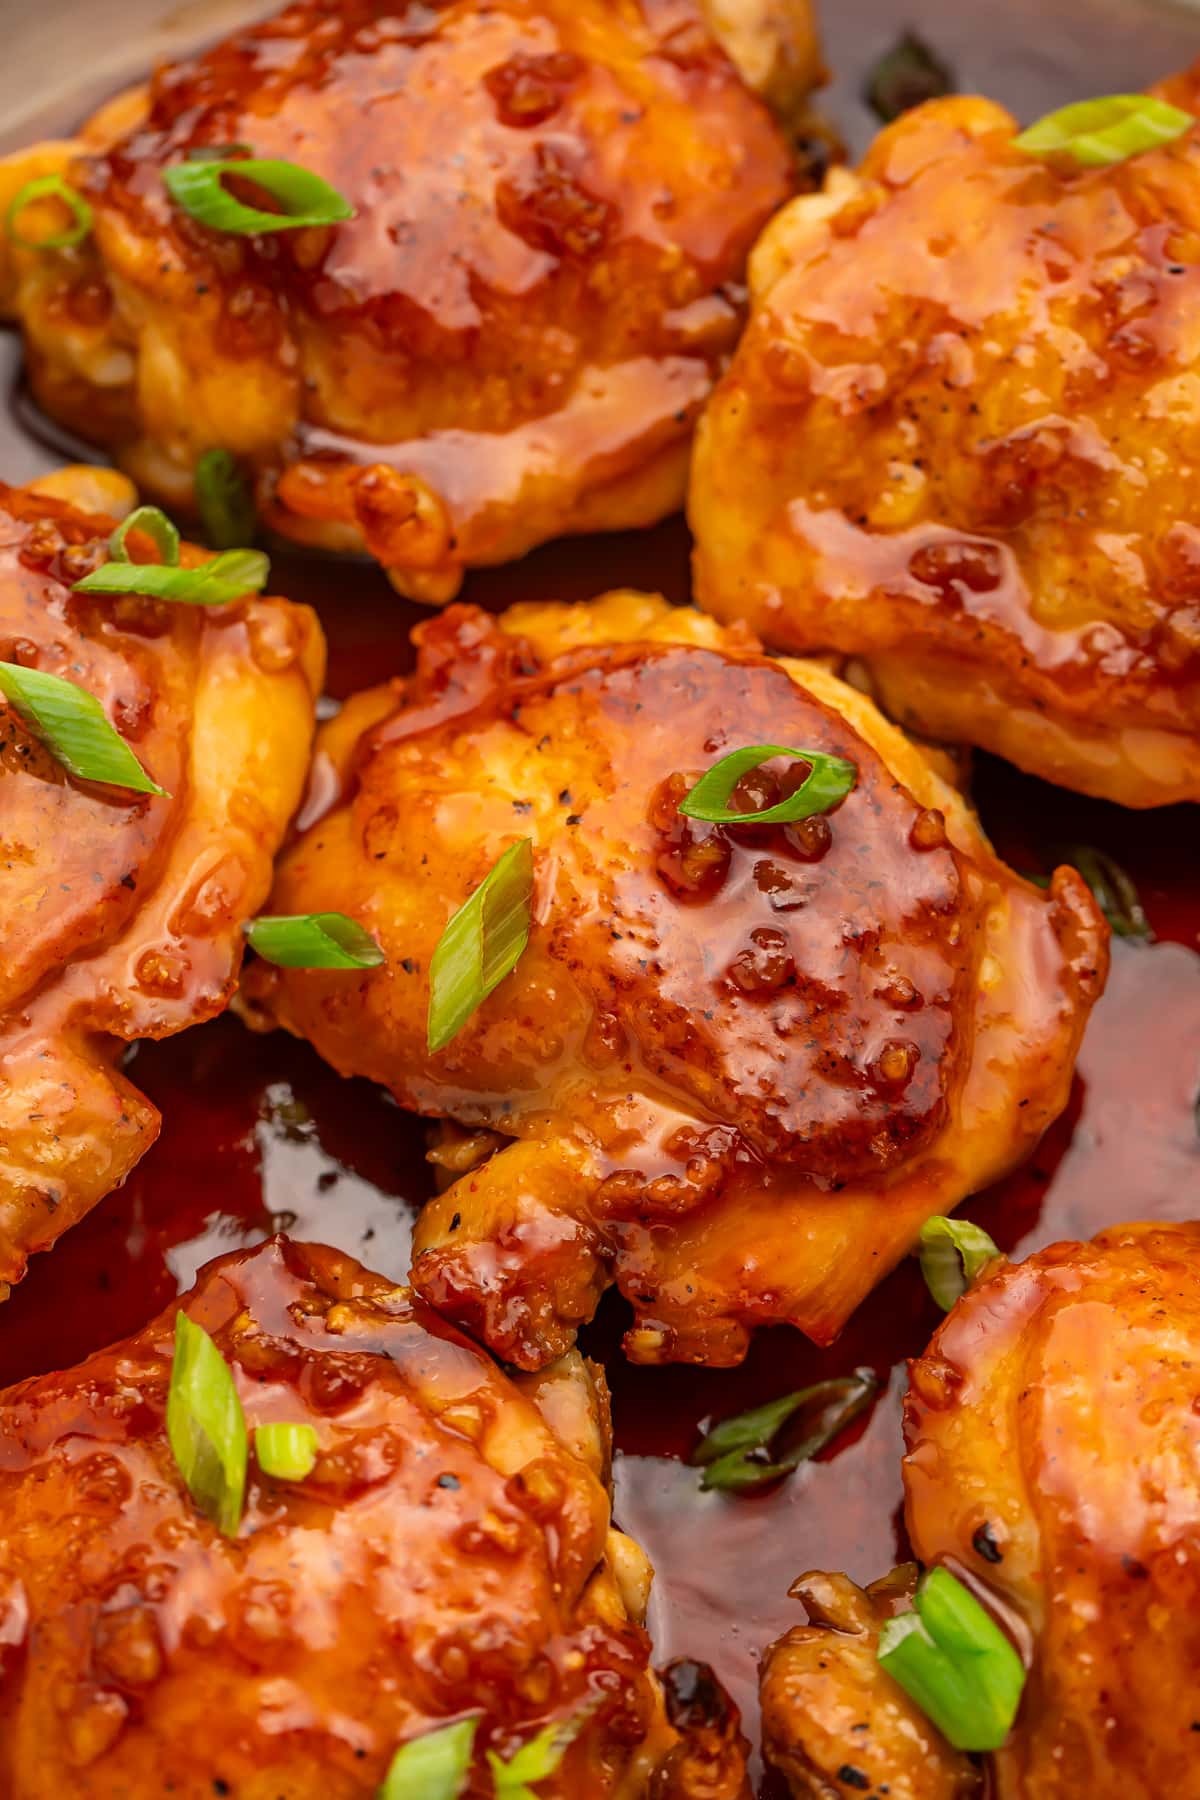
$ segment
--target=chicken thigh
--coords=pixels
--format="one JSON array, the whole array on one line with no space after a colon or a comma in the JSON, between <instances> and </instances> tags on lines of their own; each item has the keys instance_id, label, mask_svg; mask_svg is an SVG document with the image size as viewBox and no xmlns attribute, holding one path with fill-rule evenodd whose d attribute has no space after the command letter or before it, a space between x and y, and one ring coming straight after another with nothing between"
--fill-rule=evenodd
<instances>
[{"instance_id":1,"label":"chicken thigh","mask_svg":"<svg viewBox=\"0 0 1200 1800\"><path fill-rule=\"evenodd\" d=\"M333 549L368 549L406 595L437 602L453 595L467 566L508 560L552 535L650 524L682 505L692 426L741 328L744 260L759 228L790 191L793 167L782 133L711 37L696 0L453 0L434 9L411 0L298 0L276 17L156 74L148 89L106 107L75 144L38 146L0 170L0 202L47 169L64 173L93 212L86 241L55 252L8 244L7 303L24 328L33 390L48 413L109 450L155 498L186 507L198 458L213 447L231 452L256 483L262 515L278 533ZM340 224L242 237L199 223L167 194L163 172L212 148L296 163L330 181L355 214ZM786 30L739 0L729 17L753 45L795 45L795 12ZM55 235L32 207L17 220L23 239Z\"/></svg>"},{"instance_id":2,"label":"chicken thigh","mask_svg":"<svg viewBox=\"0 0 1200 1800\"><path fill-rule=\"evenodd\" d=\"M176 1309L75 1369L26 1381L0 1395L0 1783L7 1800L144 1800L170 1793L182 1800L373 1800L397 1748L459 1719L477 1718L469 1796L492 1795L486 1752L508 1759L549 1726L576 1730L563 1759L536 1788L548 1800L684 1800L697 1793L733 1800L744 1793L744 1745L731 1712L722 1733L700 1724L684 1735L669 1724L641 1625L652 1573L640 1549L610 1525L607 1406L602 1377L574 1353L539 1376L514 1381L410 1294L333 1250L278 1240L210 1262L181 1304L231 1364L248 1431L275 1421L310 1427L317 1441L308 1475L271 1476L251 1457L241 1522L224 1535L190 1495L164 1426Z\"/></svg>"},{"instance_id":3,"label":"chicken thigh","mask_svg":"<svg viewBox=\"0 0 1200 1800\"><path fill-rule=\"evenodd\" d=\"M72 777L14 707L0 699L0 1278L5 1296L33 1252L45 1249L125 1177L159 1132L159 1114L121 1070L121 1053L137 1038L167 1036L222 1010L232 992L242 954L242 923L258 909L270 885L272 858L302 792L324 662L323 639L313 614L279 599L252 598L217 607L73 592L73 584L106 559L113 518L94 516L100 510L128 511L132 493L124 477L82 468L57 475L29 490L0 489L0 661L67 678L93 695L165 794L142 794Z\"/></svg>"},{"instance_id":4,"label":"chicken thigh","mask_svg":"<svg viewBox=\"0 0 1200 1800\"><path fill-rule=\"evenodd\" d=\"M1020 1709L1005 1745L993 1755L988 1792L1000 1800L1159 1800L1198 1793L1196 1671L1200 1664L1200 1227L1142 1224L1109 1229L1090 1243L1059 1243L1018 1265L994 1264L957 1305L911 1370L905 1421L906 1515L913 1549L925 1564L949 1566L1006 1621L1029 1667ZM844 1791L815 1782L843 1762L863 1771L867 1792L886 1780L898 1800L952 1800L982 1790L981 1773L946 1745L874 1659L874 1642L888 1609L875 1606L843 1577L808 1575L798 1586L811 1620L771 1649L763 1672L769 1753L804 1797ZM865 1719L871 1729L855 1734L850 1722Z\"/></svg>"},{"instance_id":5,"label":"chicken thigh","mask_svg":"<svg viewBox=\"0 0 1200 1800\"><path fill-rule=\"evenodd\" d=\"M614 1280L637 1312L626 1346L637 1361L738 1362L756 1325L787 1320L824 1342L910 1245L920 1225L1021 1160L1066 1101L1079 1037L1106 970L1106 931L1088 888L1066 867L1042 893L998 863L965 801L865 698L818 666L770 661L748 637L647 595L620 593L583 606L517 606L498 620L459 606L420 628L416 676L353 698L319 739L318 778L331 806L282 856L271 906L278 914L345 911L375 936L387 960L364 974L251 966L242 987L245 1012L309 1038L337 1070L383 1082L404 1105L480 1134L445 1159L462 1173L419 1220L413 1278L420 1292L514 1364L531 1369L562 1353ZM529 838L536 872L531 939L516 969L442 1050L427 1048L430 960L445 924L510 845ZM690 788L723 753L757 743L833 755L854 763L855 787L834 811L791 824L707 825L678 811ZM790 790L769 762L739 790L751 812Z\"/></svg>"},{"instance_id":6,"label":"chicken thigh","mask_svg":"<svg viewBox=\"0 0 1200 1800\"><path fill-rule=\"evenodd\" d=\"M834 170L822 195L798 199L776 217L752 254L752 320L699 432L690 495L698 601L724 620L744 619L767 643L789 650L834 649L863 659L881 703L899 721L936 738L980 745L1049 780L1137 808L1200 798L1200 297L1200 138L1195 131L1111 168L1050 165L1014 147L1015 120L983 98L947 98L918 107L881 132L857 174ZM1194 77L1173 85L1170 98L1197 111Z\"/></svg>"}]
</instances>

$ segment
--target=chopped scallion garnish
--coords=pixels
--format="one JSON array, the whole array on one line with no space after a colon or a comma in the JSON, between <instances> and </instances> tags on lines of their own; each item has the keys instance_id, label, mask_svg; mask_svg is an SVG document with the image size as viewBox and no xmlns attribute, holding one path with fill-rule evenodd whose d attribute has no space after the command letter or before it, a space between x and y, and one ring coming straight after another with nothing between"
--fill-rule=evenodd
<instances>
[{"instance_id":1,"label":"chopped scallion garnish","mask_svg":"<svg viewBox=\"0 0 1200 1800\"><path fill-rule=\"evenodd\" d=\"M473 1717L457 1721L411 1740L396 1750L377 1800L458 1800L466 1788L479 1719Z\"/></svg>"},{"instance_id":2,"label":"chopped scallion garnish","mask_svg":"<svg viewBox=\"0 0 1200 1800\"><path fill-rule=\"evenodd\" d=\"M272 1478L289 1481L303 1481L312 1471L317 1461L318 1441L316 1430L307 1423L272 1422L256 1427L254 1434L255 1456L261 1471Z\"/></svg>"},{"instance_id":3,"label":"chopped scallion garnish","mask_svg":"<svg viewBox=\"0 0 1200 1800\"><path fill-rule=\"evenodd\" d=\"M167 1434L174 1459L196 1504L226 1536L235 1537L242 1517L248 1456L248 1439L244 1414L230 1368L208 1333L180 1311L176 1316L175 1349L167 1403Z\"/></svg>"},{"instance_id":4,"label":"chopped scallion garnish","mask_svg":"<svg viewBox=\"0 0 1200 1800\"><path fill-rule=\"evenodd\" d=\"M131 562L125 542L131 530L143 533L153 541L159 554L161 564L173 567L178 565L180 552L180 534L168 516L155 506L144 505L137 508L112 532L109 543L110 556L115 561Z\"/></svg>"},{"instance_id":5,"label":"chopped scallion garnish","mask_svg":"<svg viewBox=\"0 0 1200 1800\"><path fill-rule=\"evenodd\" d=\"M253 539L255 525L255 509L250 488L233 456L225 449L211 449L202 455L197 464L194 477L195 500L207 541L217 550L230 550L245 546Z\"/></svg>"},{"instance_id":6,"label":"chopped scallion garnish","mask_svg":"<svg viewBox=\"0 0 1200 1800\"><path fill-rule=\"evenodd\" d=\"M378 966L386 960L378 943L358 922L339 912L289 916L261 916L244 924L243 929L252 948L265 960L282 967L318 969L364 969Z\"/></svg>"},{"instance_id":7,"label":"chopped scallion garnish","mask_svg":"<svg viewBox=\"0 0 1200 1800\"><path fill-rule=\"evenodd\" d=\"M79 779L127 789L137 793L165 796L165 790L151 779L130 747L112 725L98 699L80 685L48 673L0 661L0 692L26 725L68 772Z\"/></svg>"},{"instance_id":8,"label":"chopped scallion garnish","mask_svg":"<svg viewBox=\"0 0 1200 1800\"><path fill-rule=\"evenodd\" d=\"M945 1569L936 1568L921 1579L915 1598L915 1610L887 1620L880 1631L877 1660L958 1751L982 1752L1001 1748L1015 1719L1025 1679L1023 1663L1008 1638L971 1593Z\"/></svg>"},{"instance_id":9,"label":"chopped scallion garnish","mask_svg":"<svg viewBox=\"0 0 1200 1800\"><path fill-rule=\"evenodd\" d=\"M1038 158L1062 156L1083 167L1094 168L1119 164L1138 154L1179 138L1197 122L1192 114L1146 94L1121 94L1072 103L1045 116L1014 138L1015 148Z\"/></svg>"},{"instance_id":10,"label":"chopped scallion garnish","mask_svg":"<svg viewBox=\"0 0 1200 1800\"><path fill-rule=\"evenodd\" d=\"M226 233L252 235L330 225L354 217L353 208L328 182L305 168L282 159L193 157L164 169L164 180L173 201L204 226ZM273 213L247 205L235 198L223 184L228 175L243 179L277 200L282 210Z\"/></svg>"},{"instance_id":11,"label":"chopped scallion garnish","mask_svg":"<svg viewBox=\"0 0 1200 1800\"><path fill-rule=\"evenodd\" d=\"M34 250L56 250L76 247L86 239L92 229L93 215L91 207L81 194L59 174L47 174L30 180L21 187L11 201L5 216L5 230L10 240L24 248ZM40 200L52 198L61 203L72 215L72 224L62 231L39 238L30 238L19 231L17 222L21 213L30 205Z\"/></svg>"},{"instance_id":12,"label":"chopped scallion garnish","mask_svg":"<svg viewBox=\"0 0 1200 1800\"><path fill-rule=\"evenodd\" d=\"M841 802L854 786L858 770L853 762L810 749L798 749L774 745L755 745L736 750L722 757L691 789L678 806L679 813L707 822L768 824L795 822L830 810ZM800 760L811 764L810 774L795 791L777 804L757 811L741 812L730 810L726 804L742 776L777 756Z\"/></svg>"},{"instance_id":13,"label":"chopped scallion garnish","mask_svg":"<svg viewBox=\"0 0 1200 1800\"><path fill-rule=\"evenodd\" d=\"M262 590L269 576L269 561L264 553L254 550L230 550L187 570L170 564L144 564L118 559L103 564L74 585L77 592L120 594L134 594L170 602L207 606L222 606Z\"/></svg>"},{"instance_id":14,"label":"chopped scallion garnish","mask_svg":"<svg viewBox=\"0 0 1200 1800\"><path fill-rule=\"evenodd\" d=\"M703 1437L689 1461L704 1468L701 1488L738 1491L752 1490L780 1479L827 1447L869 1405L879 1386L873 1370L863 1367L846 1376L828 1379L720 1422ZM771 1454L782 1431L798 1416L801 1435L795 1443L775 1454Z\"/></svg>"},{"instance_id":15,"label":"chopped scallion garnish","mask_svg":"<svg viewBox=\"0 0 1200 1800\"><path fill-rule=\"evenodd\" d=\"M431 959L427 1038L429 1051L436 1052L450 1042L480 1005L517 964L526 947L530 933L533 880L533 848L531 839L524 837L504 852L480 885L447 922Z\"/></svg>"},{"instance_id":16,"label":"chopped scallion garnish","mask_svg":"<svg viewBox=\"0 0 1200 1800\"><path fill-rule=\"evenodd\" d=\"M505 1761L491 1749L486 1754L493 1778L496 1800L540 1800L532 1791L531 1784L546 1780L558 1770L568 1748L582 1727L583 1717L561 1723L549 1725L517 1750L511 1759Z\"/></svg>"},{"instance_id":17,"label":"chopped scallion garnish","mask_svg":"<svg viewBox=\"0 0 1200 1800\"><path fill-rule=\"evenodd\" d=\"M985 1231L968 1220L938 1215L928 1219L922 1227L918 1239L921 1270L932 1298L947 1312L973 1282L985 1265L1000 1255L998 1247Z\"/></svg>"}]
</instances>

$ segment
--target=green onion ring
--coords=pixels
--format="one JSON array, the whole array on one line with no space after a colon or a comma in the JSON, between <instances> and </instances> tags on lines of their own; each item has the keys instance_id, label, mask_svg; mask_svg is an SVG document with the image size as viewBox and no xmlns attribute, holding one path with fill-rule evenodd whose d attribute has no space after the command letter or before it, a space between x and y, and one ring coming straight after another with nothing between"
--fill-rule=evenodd
<instances>
[{"instance_id":1,"label":"green onion ring","mask_svg":"<svg viewBox=\"0 0 1200 1800\"><path fill-rule=\"evenodd\" d=\"M226 605L262 590L269 576L269 561L264 553L252 550L234 550L223 553L190 569L162 564L138 564L119 559L105 563L75 584L74 591L87 593L130 594L171 602L208 606Z\"/></svg>"},{"instance_id":2,"label":"green onion ring","mask_svg":"<svg viewBox=\"0 0 1200 1800\"><path fill-rule=\"evenodd\" d=\"M377 1800L459 1800L468 1780L479 1719L470 1717L439 1728L408 1741L395 1752Z\"/></svg>"},{"instance_id":3,"label":"green onion ring","mask_svg":"<svg viewBox=\"0 0 1200 1800\"><path fill-rule=\"evenodd\" d=\"M5 215L5 230L10 241L29 250L54 250L75 248L89 236L93 222L92 208L80 193L59 174L48 174L30 180L21 187L10 203ZM40 199L54 197L67 207L73 217L73 224L63 231L40 239L32 239L22 234L17 228L16 222L21 212L30 204Z\"/></svg>"},{"instance_id":4,"label":"green onion ring","mask_svg":"<svg viewBox=\"0 0 1200 1800\"><path fill-rule=\"evenodd\" d=\"M1001 1253L991 1237L980 1227L965 1219L936 1215L927 1220L921 1229L918 1240L921 1271L932 1298L947 1312L970 1286L987 1263L999 1257Z\"/></svg>"},{"instance_id":5,"label":"green onion ring","mask_svg":"<svg viewBox=\"0 0 1200 1800\"><path fill-rule=\"evenodd\" d=\"M427 1043L430 1053L439 1051L454 1038L485 999L513 969L526 949L530 933L533 878L533 840L523 837L502 854L483 881L446 924L431 959Z\"/></svg>"},{"instance_id":6,"label":"green onion ring","mask_svg":"<svg viewBox=\"0 0 1200 1800\"><path fill-rule=\"evenodd\" d=\"M317 1464L318 1438L314 1427L306 1423L271 1422L256 1427L254 1434L255 1457L262 1472L271 1478L289 1481L303 1481Z\"/></svg>"},{"instance_id":7,"label":"green onion ring","mask_svg":"<svg viewBox=\"0 0 1200 1800\"><path fill-rule=\"evenodd\" d=\"M238 235L253 235L331 225L355 216L352 206L328 183L310 171L283 159L231 158L190 159L166 167L162 176L172 200L195 220L213 230ZM241 203L223 185L225 176L242 177L278 200L283 210L275 214Z\"/></svg>"},{"instance_id":8,"label":"green onion ring","mask_svg":"<svg viewBox=\"0 0 1200 1800\"><path fill-rule=\"evenodd\" d=\"M251 947L265 960L282 967L316 969L366 969L381 965L385 960L383 952L374 938L356 921L340 913L332 912L306 915L263 915L244 924L243 930Z\"/></svg>"},{"instance_id":9,"label":"green onion ring","mask_svg":"<svg viewBox=\"0 0 1200 1800\"><path fill-rule=\"evenodd\" d=\"M111 535L109 542L110 556L114 561L131 562L126 547L126 538L131 531L139 531L150 537L158 549L162 565L175 567L179 564L180 534L168 516L155 506L143 505L133 510Z\"/></svg>"},{"instance_id":10,"label":"green onion ring","mask_svg":"<svg viewBox=\"0 0 1200 1800\"><path fill-rule=\"evenodd\" d=\"M242 1517L248 1458L248 1438L244 1415L231 1370L210 1336L181 1310L176 1314L175 1347L166 1411L168 1439L175 1462L198 1508L213 1520L223 1535L235 1537Z\"/></svg>"},{"instance_id":11,"label":"green onion ring","mask_svg":"<svg viewBox=\"0 0 1200 1800\"><path fill-rule=\"evenodd\" d=\"M856 784L857 768L853 762L814 750L762 744L741 748L722 757L691 789L678 806L679 813L705 822L769 824L795 822L830 810L841 802ZM751 812L732 812L725 804L742 776L767 761L780 756L809 762L812 770L801 786L784 800L771 807Z\"/></svg>"},{"instance_id":12,"label":"green onion ring","mask_svg":"<svg viewBox=\"0 0 1200 1800\"><path fill-rule=\"evenodd\" d=\"M1014 148L1037 158L1065 156L1084 168L1110 167L1181 137L1197 123L1193 115L1147 94L1121 94L1074 103L1050 113L1027 128L1014 139Z\"/></svg>"},{"instance_id":13,"label":"green onion ring","mask_svg":"<svg viewBox=\"0 0 1200 1800\"><path fill-rule=\"evenodd\" d=\"M1005 1634L967 1588L943 1567L924 1575L917 1589L914 1610L889 1619L880 1629L877 1660L958 1751L994 1751L1004 1744L1015 1717L1026 1677L1021 1659Z\"/></svg>"}]
</instances>

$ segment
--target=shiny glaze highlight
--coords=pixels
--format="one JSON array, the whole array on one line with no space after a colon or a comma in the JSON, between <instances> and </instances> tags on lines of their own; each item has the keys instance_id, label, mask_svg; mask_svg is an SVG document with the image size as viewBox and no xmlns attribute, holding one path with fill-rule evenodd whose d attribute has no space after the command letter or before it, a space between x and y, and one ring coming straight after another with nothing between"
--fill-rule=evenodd
<instances>
[{"instance_id":1,"label":"shiny glaze highlight","mask_svg":"<svg viewBox=\"0 0 1200 1800\"><path fill-rule=\"evenodd\" d=\"M993 102L965 97L929 102L882 131L855 175L835 170L821 195L796 201L773 220L752 257L752 321L700 431L690 497L698 600L725 619L744 618L767 643L794 649L835 649L863 657L886 709L931 736L980 744L1047 778L1137 807L1200 796L1200 529L1190 521L1200 441L1200 338L1197 333L1200 138L1197 133L1103 171L1038 162L1013 147L1016 120ZM1191 105L1192 76L1171 91Z\"/></svg>"},{"instance_id":2,"label":"shiny glaze highlight","mask_svg":"<svg viewBox=\"0 0 1200 1800\"><path fill-rule=\"evenodd\" d=\"M692 425L741 327L745 258L759 228L792 188L791 158L782 135L709 34L695 0L500 0L431 6L419 0L299 0L278 15L156 75L147 92L108 106L58 158L95 207L94 245L56 257L13 255L8 303L25 328L31 380L46 411L115 453L146 490L187 505L196 457L214 444L234 452L258 478L261 507L275 530L330 549L369 548L404 592L429 601L452 596L467 565L507 560L553 534L648 524L680 505ZM234 143L317 170L356 208L349 223L251 239L213 233L170 205L161 170L196 149ZM15 186L53 146L0 168L0 197Z\"/></svg>"},{"instance_id":3,"label":"shiny glaze highlight","mask_svg":"<svg viewBox=\"0 0 1200 1800\"><path fill-rule=\"evenodd\" d=\"M120 1070L121 1051L137 1038L166 1036L222 1010L234 988L243 948L241 924L265 898L274 854L300 795L324 664L323 641L313 614L281 600L253 599L216 609L72 593L72 584L106 558L112 520L83 513L48 493L0 488L0 658L74 681L93 694L167 796L141 796L71 778L9 706L0 711L0 1283L19 1281L30 1253L47 1248L127 1174L158 1133L160 1115ZM47 484L62 491L129 488L123 479L70 470Z\"/></svg>"}]
</instances>

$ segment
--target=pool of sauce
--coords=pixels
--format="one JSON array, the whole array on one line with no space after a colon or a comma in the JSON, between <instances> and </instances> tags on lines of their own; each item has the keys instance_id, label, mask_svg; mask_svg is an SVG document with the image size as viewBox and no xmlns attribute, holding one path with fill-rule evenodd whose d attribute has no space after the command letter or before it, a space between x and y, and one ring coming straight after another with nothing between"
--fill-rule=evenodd
<instances>
[{"instance_id":1,"label":"pool of sauce","mask_svg":"<svg viewBox=\"0 0 1200 1800\"><path fill-rule=\"evenodd\" d=\"M658 1570L651 1619L660 1659L684 1653L711 1661L754 1727L756 1660L763 1646L802 1614L785 1590L808 1567L842 1568L867 1581L905 1554L899 1468L904 1359L922 1349L939 1316L911 1262L877 1288L832 1350L820 1352L792 1330L762 1332L740 1370L632 1369L618 1355L624 1304L610 1293L586 1344L606 1365L615 1403L617 1516L646 1546ZM0 1383L66 1364L145 1323L213 1255L281 1228L343 1247L388 1276L405 1276L415 1210L432 1189L422 1126L367 1083L341 1081L307 1047L282 1036L254 1037L230 1017L134 1053L134 1078L164 1113L162 1137L128 1182L33 1268L0 1315ZM1133 815L1047 787L982 757L975 766L974 797L1001 853L1031 873L1050 868L1055 844L1088 843L1110 852L1136 880L1156 941L1116 943L1110 986L1090 1025L1069 1106L1026 1168L963 1208L1014 1254L1132 1217L1184 1218L1200 1212L1200 834L1191 808ZM1138 86L1200 54L1200 15L1135 0L1012 0L1005 7L927 0L842 0L825 6L829 112L853 147L871 135L862 76L904 25L917 30L955 71L960 88L983 88L1027 120L1071 98ZM704 1496L686 1458L706 1422L865 1363L880 1374L880 1397L828 1455L761 1497ZM331 644L329 692L335 699L408 665L407 633L418 616L369 566L278 553L272 585L318 606ZM619 584L660 590L679 602L688 597L688 540L681 522L647 532L550 546L512 567L473 576L463 597L494 607L518 599L583 598ZM0 427L0 475L19 482L80 453L36 419L18 390L16 344L0 338L13 405Z\"/></svg>"}]
</instances>

